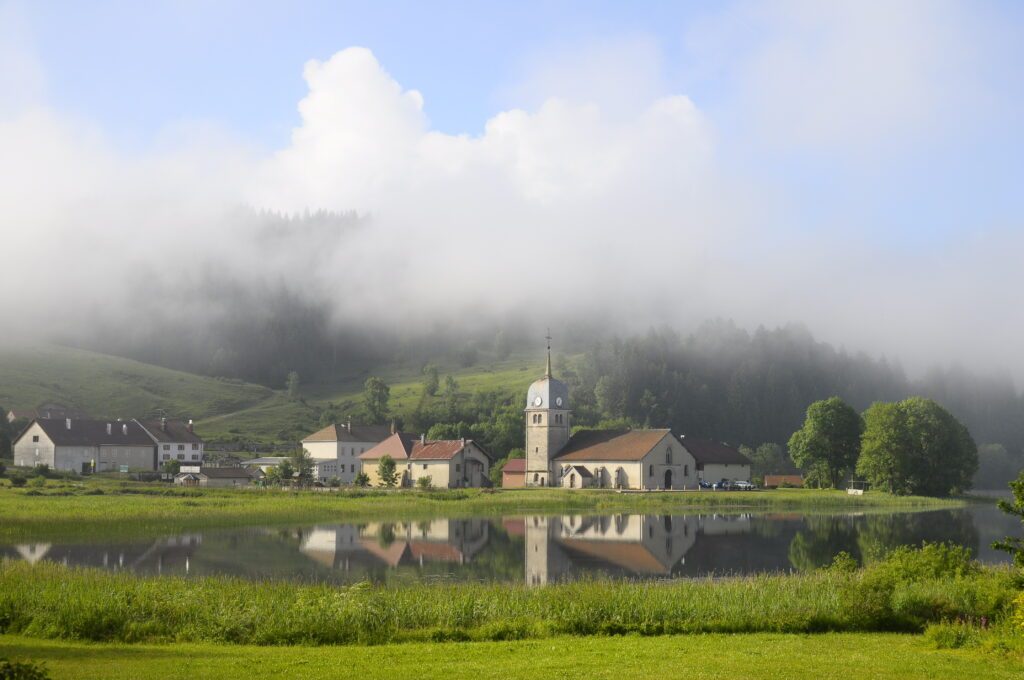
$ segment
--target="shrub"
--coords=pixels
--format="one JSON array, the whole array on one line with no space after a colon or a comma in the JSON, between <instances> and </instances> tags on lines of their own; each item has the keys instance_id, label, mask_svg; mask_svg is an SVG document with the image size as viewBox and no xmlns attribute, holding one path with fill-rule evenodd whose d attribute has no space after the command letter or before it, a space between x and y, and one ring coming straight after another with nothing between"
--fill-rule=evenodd
<instances>
[{"instance_id":1,"label":"shrub","mask_svg":"<svg viewBox=\"0 0 1024 680\"><path fill-rule=\"evenodd\" d=\"M422 476L417 479L416 484L418 488L424 490L428 490L432 488L432 477L428 475L429 476Z\"/></svg>"},{"instance_id":2,"label":"shrub","mask_svg":"<svg viewBox=\"0 0 1024 680\"><path fill-rule=\"evenodd\" d=\"M328 484L331 488L337 488L341 486L341 482L340 478L335 476L329 479Z\"/></svg>"},{"instance_id":3,"label":"shrub","mask_svg":"<svg viewBox=\"0 0 1024 680\"><path fill-rule=\"evenodd\" d=\"M37 464L32 470L29 474L35 477L42 477L44 478L49 476L51 471L49 465L45 464Z\"/></svg>"},{"instance_id":4,"label":"shrub","mask_svg":"<svg viewBox=\"0 0 1024 680\"><path fill-rule=\"evenodd\" d=\"M13 475L10 477L11 485L15 487L24 487L27 482L26 478L20 475Z\"/></svg>"},{"instance_id":5,"label":"shrub","mask_svg":"<svg viewBox=\"0 0 1024 680\"><path fill-rule=\"evenodd\" d=\"M355 486L363 488L368 487L370 482L369 477L365 472L359 472L354 479Z\"/></svg>"},{"instance_id":6,"label":"shrub","mask_svg":"<svg viewBox=\"0 0 1024 680\"><path fill-rule=\"evenodd\" d=\"M29 483L32 487L39 488L45 487L46 483L45 477L37 476L32 479Z\"/></svg>"},{"instance_id":7,"label":"shrub","mask_svg":"<svg viewBox=\"0 0 1024 680\"><path fill-rule=\"evenodd\" d=\"M12 661L5 658L0 658L0 680L48 680L50 676L44 665L31 662L24 662Z\"/></svg>"}]
</instances>

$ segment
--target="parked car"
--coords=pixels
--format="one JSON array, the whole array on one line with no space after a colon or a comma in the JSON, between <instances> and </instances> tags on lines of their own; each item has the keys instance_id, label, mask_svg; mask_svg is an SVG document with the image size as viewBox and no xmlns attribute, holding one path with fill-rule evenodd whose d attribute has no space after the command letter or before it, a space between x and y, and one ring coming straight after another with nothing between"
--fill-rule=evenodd
<instances>
[{"instance_id":1,"label":"parked car","mask_svg":"<svg viewBox=\"0 0 1024 680\"><path fill-rule=\"evenodd\" d=\"M743 480L739 480L733 483L733 487L737 490L744 491L751 491L757 489L756 485L748 481Z\"/></svg>"},{"instance_id":2,"label":"parked car","mask_svg":"<svg viewBox=\"0 0 1024 680\"><path fill-rule=\"evenodd\" d=\"M733 490L733 483L729 480L724 478L719 481L713 484L712 487L715 490L722 490L724 491Z\"/></svg>"},{"instance_id":3,"label":"parked car","mask_svg":"<svg viewBox=\"0 0 1024 680\"><path fill-rule=\"evenodd\" d=\"M702 489L711 489L713 488L713 484L709 482L704 480L700 480L698 484L699 488Z\"/></svg>"}]
</instances>

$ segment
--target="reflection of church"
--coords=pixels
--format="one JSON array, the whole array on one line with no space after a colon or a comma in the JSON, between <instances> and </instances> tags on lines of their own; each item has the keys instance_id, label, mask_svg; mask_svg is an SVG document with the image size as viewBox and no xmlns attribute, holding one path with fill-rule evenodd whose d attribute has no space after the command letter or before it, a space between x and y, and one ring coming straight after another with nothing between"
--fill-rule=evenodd
<instances>
[{"instance_id":1,"label":"reflection of church","mask_svg":"<svg viewBox=\"0 0 1024 680\"><path fill-rule=\"evenodd\" d=\"M548 344L545 375L529 387L525 412L526 422L526 466L524 484L528 486L561 486L567 488L674 489L696 489L700 480L750 480L750 461L735 448L716 442L677 438L669 429L581 430L571 434L569 390L567 385L552 375L550 343Z\"/></svg>"}]
</instances>

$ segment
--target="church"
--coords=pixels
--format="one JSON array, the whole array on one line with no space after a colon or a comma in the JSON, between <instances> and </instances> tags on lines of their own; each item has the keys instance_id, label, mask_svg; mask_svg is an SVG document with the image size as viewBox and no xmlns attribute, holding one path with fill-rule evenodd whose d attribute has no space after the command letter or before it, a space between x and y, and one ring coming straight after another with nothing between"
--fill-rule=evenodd
<instances>
[{"instance_id":1,"label":"church","mask_svg":"<svg viewBox=\"0 0 1024 680\"><path fill-rule=\"evenodd\" d=\"M667 429L609 430L581 430L571 435L571 411L568 385L552 376L550 341L549 340L545 375L529 387L525 412L526 422L526 446L525 487L603 488L646 490L697 489L701 480L750 480L750 461L735 448L715 442L681 439Z\"/></svg>"}]
</instances>

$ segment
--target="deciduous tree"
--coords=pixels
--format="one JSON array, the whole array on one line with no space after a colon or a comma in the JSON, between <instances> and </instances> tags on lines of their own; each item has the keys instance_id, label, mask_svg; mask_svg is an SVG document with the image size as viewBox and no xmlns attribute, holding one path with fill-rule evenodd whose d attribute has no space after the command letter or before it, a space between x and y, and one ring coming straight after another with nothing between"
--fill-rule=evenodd
<instances>
[{"instance_id":1,"label":"deciduous tree","mask_svg":"<svg viewBox=\"0 0 1024 680\"><path fill-rule=\"evenodd\" d=\"M364 387L363 398L368 417L373 424L381 424L385 422L389 411L388 405L390 396L390 388L381 378L372 376L366 380Z\"/></svg>"},{"instance_id":2,"label":"deciduous tree","mask_svg":"<svg viewBox=\"0 0 1024 680\"><path fill-rule=\"evenodd\" d=\"M863 422L859 414L839 397L834 397L812 403L808 409L803 427L792 435L787 446L794 463L822 482L835 488L840 485L844 476L854 469L858 459Z\"/></svg>"},{"instance_id":3,"label":"deciduous tree","mask_svg":"<svg viewBox=\"0 0 1024 680\"><path fill-rule=\"evenodd\" d=\"M379 461L377 470L380 486L387 488L392 488L397 485L398 475L395 461L389 455L385 455Z\"/></svg>"}]
</instances>

